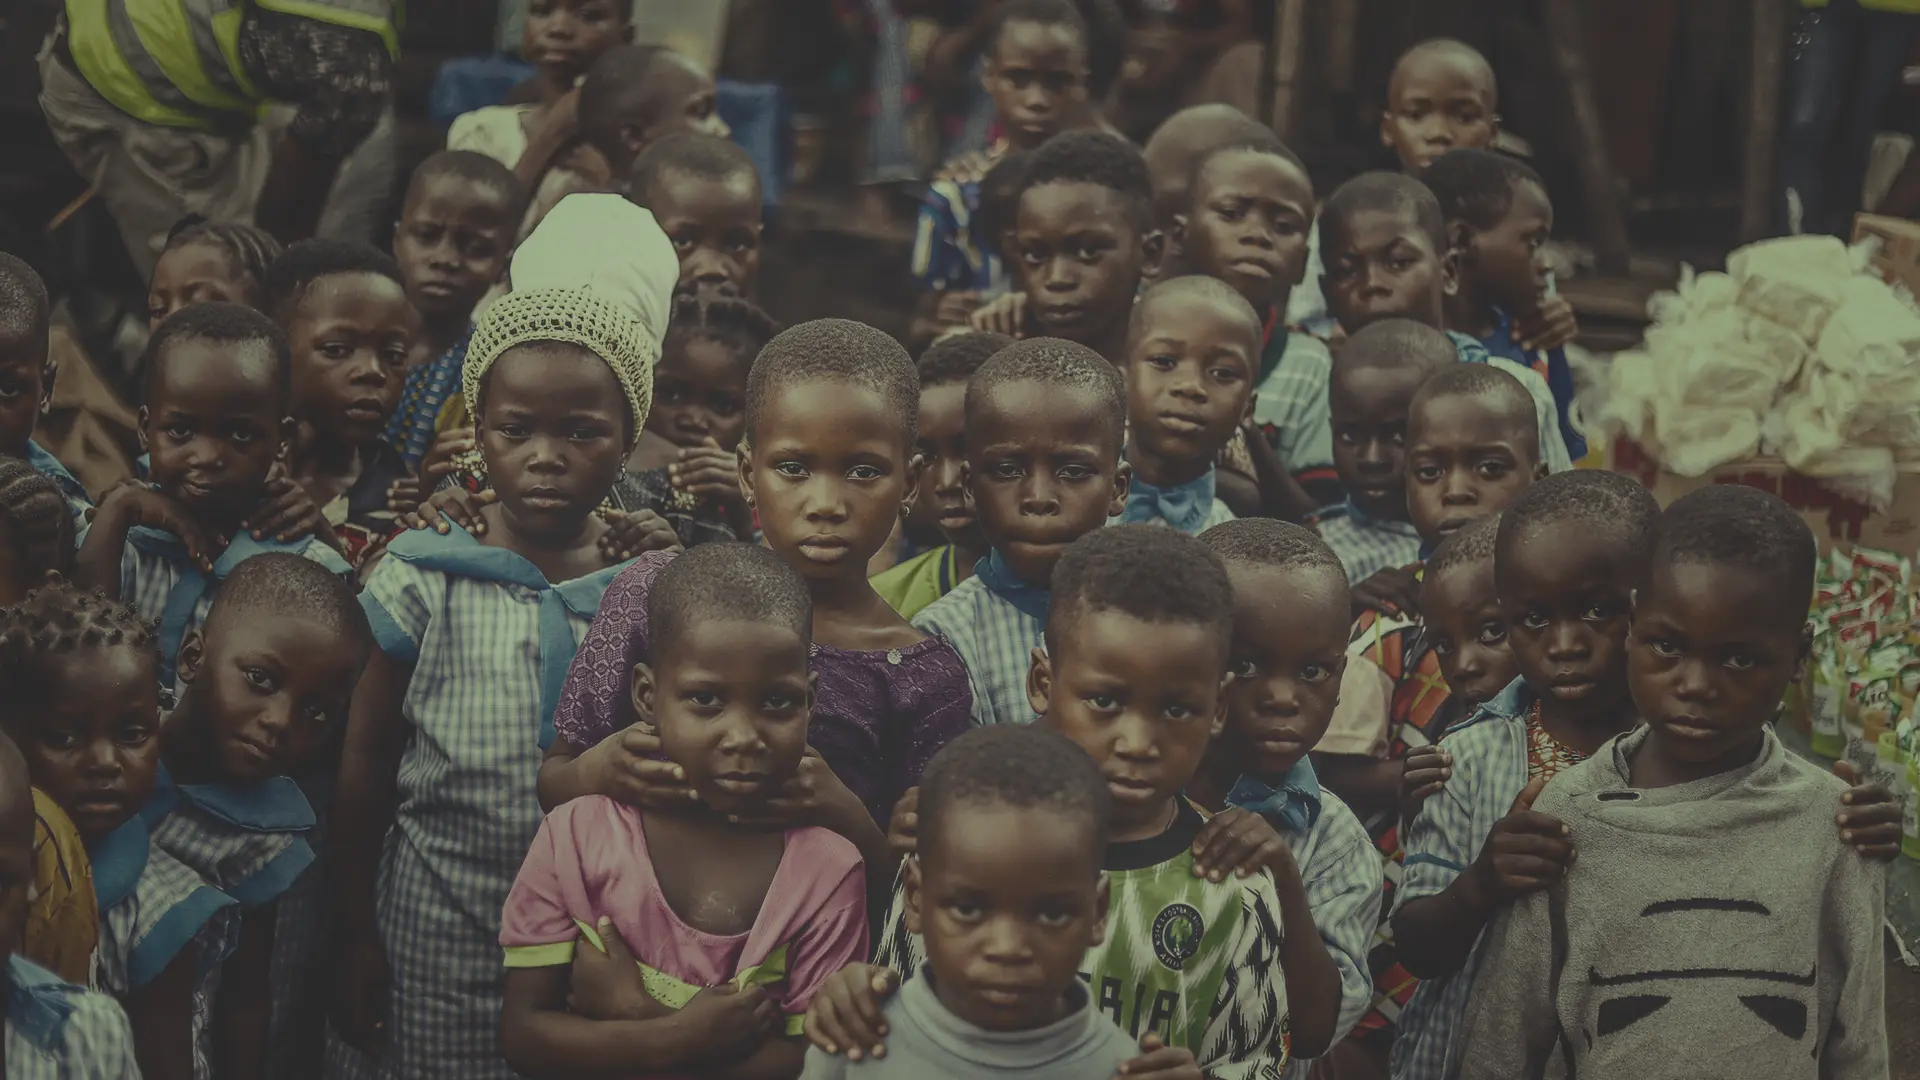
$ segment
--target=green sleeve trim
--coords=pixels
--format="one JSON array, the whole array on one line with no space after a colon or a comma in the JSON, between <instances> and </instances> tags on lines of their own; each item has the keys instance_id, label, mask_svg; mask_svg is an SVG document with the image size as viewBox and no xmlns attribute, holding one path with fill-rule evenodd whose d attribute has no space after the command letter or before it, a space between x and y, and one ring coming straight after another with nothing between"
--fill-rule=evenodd
<instances>
[{"instance_id":1,"label":"green sleeve trim","mask_svg":"<svg viewBox=\"0 0 1920 1080\"><path fill-rule=\"evenodd\" d=\"M512 969L541 968L568 965L572 963L575 953L576 943L571 941L538 945L507 947L504 951L505 967Z\"/></svg>"}]
</instances>

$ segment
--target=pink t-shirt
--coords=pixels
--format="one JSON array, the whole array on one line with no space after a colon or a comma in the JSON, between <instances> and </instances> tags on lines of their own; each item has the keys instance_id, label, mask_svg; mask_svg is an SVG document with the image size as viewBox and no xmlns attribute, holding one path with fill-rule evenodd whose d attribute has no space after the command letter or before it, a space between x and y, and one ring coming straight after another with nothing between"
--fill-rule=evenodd
<instances>
[{"instance_id":1,"label":"pink t-shirt","mask_svg":"<svg viewBox=\"0 0 1920 1080\"><path fill-rule=\"evenodd\" d=\"M652 866L640 811L599 795L568 801L545 817L504 906L500 939L510 967L538 967L570 963L580 924L592 927L605 915L641 964L696 988L728 983L785 947L785 977L764 987L786 1015L798 1022L821 983L837 969L867 956L868 936L863 865L853 844L828 830L812 827L787 830L783 854L752 928L742 935L718 936L689 927L669 907Z\"/></svg>"}]
</instances>

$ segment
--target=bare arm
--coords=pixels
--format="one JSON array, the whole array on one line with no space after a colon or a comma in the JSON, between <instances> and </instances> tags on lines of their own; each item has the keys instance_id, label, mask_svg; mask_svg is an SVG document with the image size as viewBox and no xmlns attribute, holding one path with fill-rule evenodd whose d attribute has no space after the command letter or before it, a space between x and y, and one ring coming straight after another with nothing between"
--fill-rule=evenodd
<instances>
[{"instance_id":1,"label":"bare arm","mask_svg":"<svg viewBox=\"0 0 1920 1080\"><path fill-rule=\"evenodd\" d=\"M537 778L537 796L543 811L548 812L576 798L599 793L597 783L586 765L581 764L582 752L562 737L556 736L541 763Z\"/></svg>"},{"instance_id":2,"label":"bare arm","mask_svg":"<svg viewBox=\"0 0 1920 1080\"><path fill-rule=\"evenodd\" d=\"M748 1046L756 1031L749 1013L761 1006L772 1007L757 988L718 996L730 999L720 1008L700 1008L694 1001L681 1011L645 1019L592 1020L568 1011L569 968L561 966L506 971L500 1034L503 1055L515 1069L534 1080L614 1080L640 1073L698 1072L716 1076L711 1067L725 1049ZM722 1073L727 1076L796 1076L800 1057L796 1052L790 1073ZM731 1068L742 1068L757 1061L766 1050L764 1044Z\"/></svg>"},{"instance_id":3,"label":"bare arm","mask_svg":"<svg viewBox=\"0 0 1920 1080\"><path fill-rule=\"evenodd\" d=\"M335 800L332 843L335 859L337 913L350 936L377 939L377 928L374 915L377 869L384 838L394 820L398 769L408 733L401 706L412 675L412 665L395 662L383 652L375 650L354 692L342 756Z\"/></svg>"},{"instance_id":4,"label":"bare arm","mask_svg":"<svg viewBox=\"0 0 1920 1080\"><path fill-rule=\"evenodd\" d=\"M256 223L286 245L314 236L326 200L344 160L344 156L322 156L289 136L283 136L274 151L269 170L262 188L256 212Z\"/></svg>"},{"instance_id":5,"label":"bare arm","mask_svg":"<svg viewBox=\"0 0 1920 1080\"><path fill-rule=\"evenodd\" d=\"M199 973L199 950L197 944L188 944L155 979L127 996L124 1004L134 1038L135 1054L142 1076L148 1080L194 1080L193 1045L193 999Z\"/></svg>"},{"instance_id":6,"label":"bare arm","mask_svg":"<svg viewBox=\"0 0 1920 1080\"><path fill-rule=\"evenodd\" d=\"M1285 849L1269 863L1281 904L1282 923L1286 930L1282 948L1282 963L1293 1030L1292 1055L1301 1058L1315 1058L1328 1051L1334 1040L1342 1001L1340 971L1317 930L1299 869L1291 851Z\"/></svg>"},{"instance_id":7,"label":"bare arm","mask_svg":"<svg viewBox=\"0 0 1920 1080\"><path fill-rule=\"evenodd\" d=\"M266 1064L272 1007L271 967L277 904L267 904L244 913L241 936L235 951L223 964L213 1020L216 1073L222 1080L251 1080L262 1075Z\"/></svg>"}]
</instances>

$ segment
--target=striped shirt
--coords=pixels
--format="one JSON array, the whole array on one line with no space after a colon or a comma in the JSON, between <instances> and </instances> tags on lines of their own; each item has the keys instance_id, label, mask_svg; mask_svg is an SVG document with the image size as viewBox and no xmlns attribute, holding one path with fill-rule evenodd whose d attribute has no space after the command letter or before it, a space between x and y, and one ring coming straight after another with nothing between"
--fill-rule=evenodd
<instances>
[{"instance_id":1,"label":"striped shirt","mask_svg":"<svg viewBox=\"0 0 1920 1080\"><path fill-rule=\"evenodd\" d=\"M1377 519L1368 516L1348 501L1321 510L1310 522L1339 559L1350 582L1357 584L1383 570L1397 568L1419 562L1423 543L1411 522Z\"/></svg>"},{"instance_id":2,"label":"striped shirt","mask_svg":"<svg viewBox=\"0 0 1920 1080\"><path fill-rule=\"evenodd\" d=\"M1522 679L1518 679L1440 741L1453 758L1453 772L1441 792L1427 799L1406 832L1404 868L1393 906L1396 913L1411 901L1437 895L1450 886L1478 856L1494 825L1505 817L1527 783L1526 717L1537 696ZM1462 1025L1483 942L1478 942L1459 972L1423 980L1400 1015L1392 1057L1392 1080L1440 1080L1453 1074L1457 1066Z\"/></svg>"},{"instance_id":3,"label":"striped shirt","mask_svg":"<svg viewBox=\"0 0 1920 1080\"><path fill-rule=\"evenodd\" d=\"M1034 649L1043 647L1044 620L1024 613L988 588L976 574L921 611L911 622L918 630L946 639L959 654L966 668L973 695L973 724L1030 723L1037 717L1027 697L1027 680Z\"/></svg>"},{"instance_id":4,"label":"striped shirt","mask_svg":"<svg viewBox=\"0 0 1920 1080\"><path fill-rule=\"evenodd\" d=\"M498 931L503 903L542 820L534 786L542 754L547 648L573 653L594 612L542 603L548 595L593 588L592 610L618 567L543 590L531 586L544 580L533 566L508 549L483 547L462 529L443 537L426 530L404 534L370 575L361 598L380 647L396 662L413 666L401 709L410 734L398 768L394 825L384 841L375 912L394 975L390 1049L374 1075L456 1075L473 1080L516 1080L500 1053L496 1036L501 1005ZM542 617L563 620L565 641L546 640ZM474 560L466 572L430 568L435 558ZM349 1055L339 1060L344 1075L369 1075L368 1066ZM482 575L481 564L513 570L513 581Z\"/></svg>"},{"instance_id":5,"label":"striped shirt","mask_svg":"<svg viewBox=\"0 0 1920 1080\"><path fill-rule=\"evenodd\" d=\"M1170 1045L1189 1048L1210 1080L1279 1080L1291 1052L1290 1016L1280 958L1283 939L1277 890L1268 872L1214 883L1194 874L1191 845L1206 819L1184 800L1171 828L1156 837L1108 845L1105 862L1110 898L1105 939L1084 954L1080 975L1088 982L1095 1007L1136 1038L1152 1029ZM898 887L876 950L876 962L902 972L918 972L927 958L923 940L904 926L904 894Z\"/></svg>"},{"instance_id":6,"label":"striped shirt","mask_svg":"<svg viewBox=\"0 0 1920 1080\"><path fill-rule=\"evenodd\" d=\"M119 1004L111 996L71 984L16 954L7 963L5 1075L9 1080L139 1080L130 1025Z\"/></svg>"}]
</instances>

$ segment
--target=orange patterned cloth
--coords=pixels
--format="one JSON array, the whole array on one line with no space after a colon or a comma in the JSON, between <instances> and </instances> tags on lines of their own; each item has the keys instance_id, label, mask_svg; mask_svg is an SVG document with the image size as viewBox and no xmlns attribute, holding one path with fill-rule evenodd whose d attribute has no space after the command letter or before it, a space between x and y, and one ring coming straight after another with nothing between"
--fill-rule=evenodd
<instances>
[{"instance_id":1,"label":"orange patterned cloth","mask_svg":"<svg viewBox=\"0 0 1920 1080\"><path fill-rule=\"evenodd\" d=\"M78 831L58 805L40 789L32 791L36 818L33 851L34 874L22 947L23 956L74 984L87 985L98 940L99 915L89 859Z\"/></svg>"}]
</instances>

